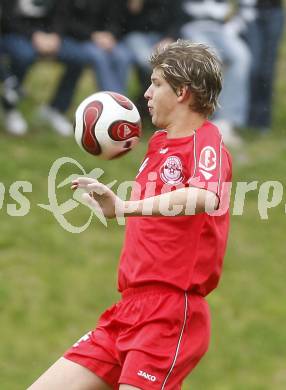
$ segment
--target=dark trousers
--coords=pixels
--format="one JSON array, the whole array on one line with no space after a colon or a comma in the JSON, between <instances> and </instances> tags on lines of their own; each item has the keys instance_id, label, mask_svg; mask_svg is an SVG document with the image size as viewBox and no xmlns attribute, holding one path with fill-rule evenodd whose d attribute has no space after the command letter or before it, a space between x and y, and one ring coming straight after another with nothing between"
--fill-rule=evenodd
<instances>
[{"instance_id":1,"label":"dark trousers","mask_svg":"<svg viewBox=\"0 0 286 390\"><path fill-rule=\"evenodd\" d=\"M63 76L60 80L50 105L62 112L67 110L72 100L76 85L85 64L84 60L81 55L80 45L77 41L70 38L63 38L59 51L55 57L55 59L61 62L65 65L65 70ZM39 58L39 54L34 48L30 39L24 36L15 34L2 35L2 39L3 51L10 57L10 72L17 77L19 84L21 84L30 66Z\"/></svg>"},{"instance_id":2,"label":"dark trousers","mask_svg":"<svg viewBox=\"0 0 286 390\"><path fill-rule=\"evenodd\" d=\"M257 19L249 25L246 38L250 47L253 57L252 61L250 101L249 119L248 122L249 126L257 128L270 128L272 120L272 100L275 77L275 68L277 60L277 53L281 36L283 30L284 16L282 8L259 9Z\"/></svg>"}]
</instances>

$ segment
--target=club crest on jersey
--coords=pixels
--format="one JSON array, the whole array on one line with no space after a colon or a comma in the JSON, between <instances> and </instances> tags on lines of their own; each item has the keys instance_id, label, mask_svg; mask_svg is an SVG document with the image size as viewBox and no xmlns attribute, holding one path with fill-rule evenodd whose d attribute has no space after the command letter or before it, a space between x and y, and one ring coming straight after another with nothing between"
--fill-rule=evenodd
<instances>
[{"instance_id":1,"label":"club crest on jersey","mask_svg":"<svg viewBox=\"0 0 286 390\"><path fill-rule=\"evenodd\" d=\"M169 156L161 167L160 172L160 176L162 180L163 181L167 184L175 185L183 181L183 177L184 179L182 163L179 157L175 156Z\"/></svg>"},{"instance_id":2,"label":"club crest on jersey","mask_svg":"<svg viewBox=\"0 0 286 390\"><path fill-rule=\"evenodd\" d=\"M215 169L217 163L216 152L214 148L210 146L205 146L201 151L199 161L199 167L206 171L211 171Z\"/></svg>"}]
</instances>

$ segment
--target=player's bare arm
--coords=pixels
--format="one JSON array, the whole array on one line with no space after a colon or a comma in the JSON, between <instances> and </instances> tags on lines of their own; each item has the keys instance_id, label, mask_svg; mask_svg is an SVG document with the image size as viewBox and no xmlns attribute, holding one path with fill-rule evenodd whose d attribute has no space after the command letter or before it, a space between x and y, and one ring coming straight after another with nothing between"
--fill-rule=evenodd
<instances>
[{"instance_id":1,"label":"player's bare arm","mask_svg":"<svg viewBox=\"0 0 286 390\"><path fill-rule=\"evenodd\" d=\"M207 190L191 187L187 187L185 188L181 188L170 192L136 201L128 201L124 202L124 216L140 216L144 215L153 216L169 216L192 215L201 213L207 211L215 211L219 202L216 194Z\"/></svg>"},{"instance_id":2,"label":"player's bare arm","mask_svg":"<svg viewBox=\"0 0 286 390\"><path fill-rule=\"evenodd\" d=\"M210 191L193 187L182 188L159 195L147 198L141 200L125 201L121 199L109 188L95 179L85 177L76 179L72 183L72 189L81 188L87 191L82 195L84 201L90 206L96 209L100 208L107 218L113 218L117 215L118 216L167 216L192 215L201 213L207 211L215 210L218 205L218 198L216 194Z\"/></svg>"}]
</instances>

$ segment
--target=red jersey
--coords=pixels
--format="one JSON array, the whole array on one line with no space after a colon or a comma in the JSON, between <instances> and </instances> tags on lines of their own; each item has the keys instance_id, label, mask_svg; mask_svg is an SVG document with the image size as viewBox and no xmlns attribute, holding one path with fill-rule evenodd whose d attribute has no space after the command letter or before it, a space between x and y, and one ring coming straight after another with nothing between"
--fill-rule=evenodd
<instances>
[{"instance_id":1,"label":"red jersey","mask_svg":"<svg viewBox=\"0 0 286 390\"><path fill-rule=\"evenodd\" d=\"M120 293L128 288L154 283L163 283L174 286L185 291L192 291L204 296L216 287L220 277L229 228L229 214L228 206L222 212L212 215L205 212L197 215L175 216L143 216L127 218L125 240L121 255L119 270L118 286ZM221 200L225 183L231 183L231 158L223 143L222 138L216 126L207 120L193 135L185 137L168 139L166 130L158 131L151 138L146 156L139 170L132 193L131 199L143 199L185 186L194 186L215 192ZM225 206L220 201L220 209Z\"/></svg>"}]
</instances>

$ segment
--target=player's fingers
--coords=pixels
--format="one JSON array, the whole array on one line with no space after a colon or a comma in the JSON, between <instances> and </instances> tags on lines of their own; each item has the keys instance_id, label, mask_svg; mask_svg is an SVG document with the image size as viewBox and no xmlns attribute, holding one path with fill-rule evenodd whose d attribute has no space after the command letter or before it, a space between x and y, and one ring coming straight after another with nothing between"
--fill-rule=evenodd
<instances>
[{"instance_id":1,"label":"player's fingers","mask_svg":"<svg viewBox=\"0 0 286 390\"><path fill-rule=\"evenodd\" d=\"M82 195L82 199L83 203L95 209L100 209L99 203L89 194L87 193L83 193Z\"/></svg>"},{"instance_id":2,"label":"player's fingers","mask_svg":"<svg viewBox=\"0 0 286 390\"><path fill-rule=\"evenodd\" d=\"M97 182L98 183L91 183L86 186L86 190L90 192L94 192L98 195L102 195L106 193L107 189L106 186L101 183Z\"/></svg>"},{"instance_id":3,"label":"player's fingers","mask_svg":"<svg viewBox=\"0 0 286 390\"><path fill-rule=\"evenodd\" d=\"M78 178L72 181L72 185L78 185L76 186L80 188L84 188L88 185L94 183L99 183L98 180L92 178L86 177L78 177Z\"/></svg>"}]
</instances>

